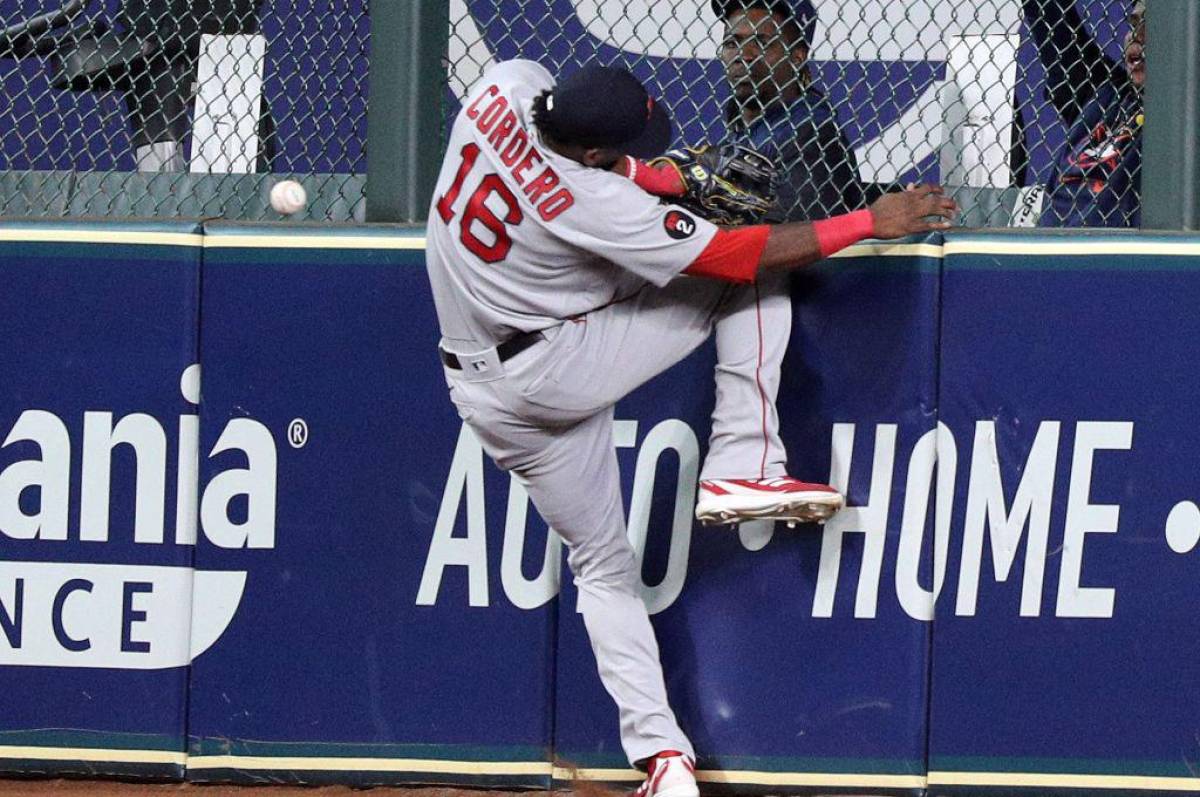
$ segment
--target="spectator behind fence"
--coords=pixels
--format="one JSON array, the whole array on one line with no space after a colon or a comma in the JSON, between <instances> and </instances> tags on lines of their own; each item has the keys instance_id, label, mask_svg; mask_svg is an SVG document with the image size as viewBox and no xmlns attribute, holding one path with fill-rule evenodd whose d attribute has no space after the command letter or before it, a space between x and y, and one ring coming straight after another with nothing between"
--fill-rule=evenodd
<instances>
[{"instance_id":1,"label":"spectator behind fence","mask_svg":"<svg viewBox=\"0 0 1200 797\"><path fill-rule=\"evenodd\" d=\"M183 145L191 132L191 106L195 102L198 59L204 34L251 34L259 31L258 14L263 0L122 0L117 19L121 27L140 43L144 58L130 66L126 99L129 112L135 160L139 171L184 171L188 168ZM259 133L263 144L259 161L267 162L271 149L269 117L264 114ZM231 150L242 146L244 142L230 141L226 144Z\"/></svg>"},{"instance_id":2,"label":"spectator behind fence","mask_svg":"<svg viewBox=\"0 0 1200 797\"><path fill-rule=\"evenodd\" d=\"M810 0L712 0L711 7L725 25L721 56L733 94L727 112L731 141L748 145L774 159L780 170L778 221L818 220L860 208L864 202L855 157L838 126L832 105L813 84L807 61L818 18Z\"/></svg>"},{"instance_id":3,"label":"spectator behind fence","mask_svg":"<svg viewBox=\"0 0 1200 797\"><path fill-rule=\"evenodd\" d=\"M1143 89L1145 78L1145 0L1136 1L1130 17L1130 28L1125 38L1122 64L1115 64L1088 33L1073 0L1023 0L1024 15L1047 73L1048 95L1068 129L1068 138L1056 162L1047 185L1047 201L1039 224L1046 227L1140 227L1141 132L1144 120Z\"/></svg>"}]
</instances>

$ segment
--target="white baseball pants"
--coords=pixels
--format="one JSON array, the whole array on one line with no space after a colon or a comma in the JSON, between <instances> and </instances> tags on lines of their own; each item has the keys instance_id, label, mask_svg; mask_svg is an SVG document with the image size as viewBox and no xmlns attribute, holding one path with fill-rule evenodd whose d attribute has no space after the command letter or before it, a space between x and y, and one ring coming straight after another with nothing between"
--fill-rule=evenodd
<instances>
[{"instance_id":1,"label":"white baseball pants","mask_svg":"<svg viewBox=\"0 0 1200 797\"><path fill-rule=\"evenodd\" d=\"M769 285L736 286L708 279L681 277L662 289L650 285L632 297L546 331L546 339L500 365L493 355L486 381L471 381L460 369L445 369L453 402L499 467L520 477L540 514L565 541L579 594L578 602L604 685L618 707L623 748L632 764L670 748L695 756L668 703L656 640L638 589L640 574L628 539L613 437L613 403L697 349L716 329L716 399L709 450L701 478L767 478L785 474L785 453L779 437L775 399L791 325L791 305L783 278ZM488 353L454 352L479 359Z\"/></svg>"}]
</instances>

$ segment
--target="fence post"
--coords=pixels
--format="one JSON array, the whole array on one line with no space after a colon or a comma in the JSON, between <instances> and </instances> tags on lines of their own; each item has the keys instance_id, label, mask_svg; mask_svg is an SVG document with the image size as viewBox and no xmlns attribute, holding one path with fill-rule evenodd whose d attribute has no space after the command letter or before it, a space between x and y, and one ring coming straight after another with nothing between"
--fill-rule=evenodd
<instances>
[{"instance_id":1,"label":"fence post","mask_svg":"<svg viewBox=\"0 0 1200 797\"><path fill-rule=\"evenodd\" d=\"M1149 229L1200 230L1200 3L1195 0L1149 0L1146 13L1147 45L1146 117L1141 188L1143 227Z\"/></svg>"},{"instance_id":2,"label":"fence post","mask_svg":"<svg viewBox=\"0 0 1200 797\"><path fill-rule=\"evenodd\" d=\"M367 146L366 219L370 222L415 222L424 220L440 166L443 110L446 77L445 64L449 25L449 0L377 0L370 4L371 30Z\"/></svg>"}]
</instances>

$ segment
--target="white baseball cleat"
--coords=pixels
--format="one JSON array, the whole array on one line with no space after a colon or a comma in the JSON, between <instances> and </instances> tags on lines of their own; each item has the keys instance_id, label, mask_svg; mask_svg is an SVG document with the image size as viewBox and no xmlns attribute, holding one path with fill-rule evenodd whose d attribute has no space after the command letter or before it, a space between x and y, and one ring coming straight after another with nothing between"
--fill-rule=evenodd
<instances>
[{"instance_id":1,"label":"white baseball cleat","mask_svg":"<svg viewBox=\"0 0 1200 797\"><path fill-rule=\"evenodd\" d=\"M690 758L677 751L664 751L649 759L646 779L634 793L633 797L700 797L694 773L694 765Z\"/></svg>"},{"instance_id":2,"label":"white baseball cleat","mask_svg":"<svg viewBox=\"0 0 1200 797\"><path fill-rule=\"evenodd\" d=\"M707 480L699 482L699 495L695 512L696 519L705 524L730 524L754 520L768 520L785 521L792 525L796 523L824 523L844 506L844 498L837 490L828 485L802 482L787 476L768 479Z\"/></svg>"}]
</instances>

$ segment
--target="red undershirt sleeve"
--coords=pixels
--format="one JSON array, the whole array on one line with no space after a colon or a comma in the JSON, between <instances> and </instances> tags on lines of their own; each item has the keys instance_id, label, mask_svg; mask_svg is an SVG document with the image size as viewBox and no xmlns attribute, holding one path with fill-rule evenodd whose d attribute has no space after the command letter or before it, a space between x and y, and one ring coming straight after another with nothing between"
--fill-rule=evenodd
<instances>
[{"instance_id":1,"label":"red undershirt sleeve","mask_svg":"<svg viewBox=\"0 0 1200 797\"><path fill-rule=\"evenodd\" d=\"M675 168L666 165L652 166L645 162L626 156L624 167L624 174L646 192L659 197L675 197L682 196L685 192L685 186L682 177Z\"/></svg>"},{"instance_id":2,"label":"red undershirt sleeve","mask_svg":"<svg viewBox=\"0 0 1200 797\"><path fill-rule=\"evenodd\" d=\"M736 283L751 283L755 281L761 260L770 232L769 225L757 225L729 230L719 229L702 253L682 272L691 276L708 277Z\"/></svg>"}]
</instances>

